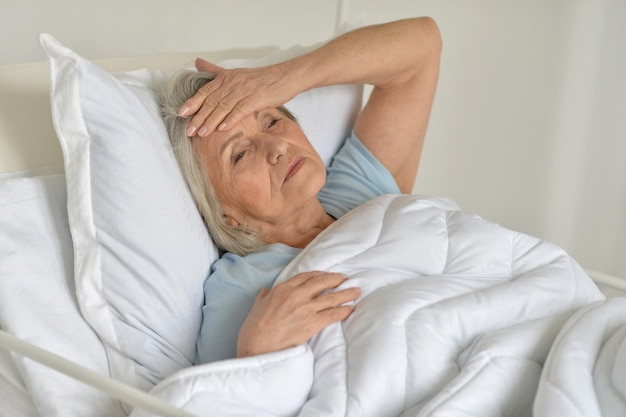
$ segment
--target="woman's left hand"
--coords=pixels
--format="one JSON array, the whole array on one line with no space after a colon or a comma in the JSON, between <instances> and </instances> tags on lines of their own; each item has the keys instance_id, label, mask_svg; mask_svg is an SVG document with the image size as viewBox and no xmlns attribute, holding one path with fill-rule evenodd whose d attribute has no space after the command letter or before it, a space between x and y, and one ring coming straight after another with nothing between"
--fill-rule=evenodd
<instances>
[{"instance_id":1,"label":"woman's left hand","mask_svg":"<svg viewBox=\"0 0 626 417\"><path fill-rule=\"evenodd\" d=\"M353 302L361 295L360 288L352 287L337 291L331 291L347 280L346 276L334 273L313 271L298 274L270 290L264 289L259 293L249 314L240 330L237 345L237 356L242 357L277 351L301 344L329 325L347 318L354 310Z\"/></svg>"},{"instance_id":2,"label":"woman's left hand","mask_svg":"<svg viewBox=\"0 0 626 417\"><path fill-rule=\"evenodd\" d=\"M297 94L289 88L289 83L281 65L272 65L264 67L254 68L225 69L199 58L196 61L196 69L216 74L215 79L201 87L195 95L184 103L179 110L179 116L192 116L187 129L187 136L192 137L197 135L203 137L216 130L228 130L245 117L256 111L272 107L278 107L293 98Z\"/></svg>"}]
</instances>

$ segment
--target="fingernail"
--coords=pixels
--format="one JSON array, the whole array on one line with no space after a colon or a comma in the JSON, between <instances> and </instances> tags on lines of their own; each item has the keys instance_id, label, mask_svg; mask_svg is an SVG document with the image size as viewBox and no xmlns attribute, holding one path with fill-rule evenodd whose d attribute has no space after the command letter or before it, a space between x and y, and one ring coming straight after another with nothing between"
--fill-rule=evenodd
<instances>
[{"instance_id":1,"label":"fingernail","mask_svg":"<svg viewBox=\"0 0 626 417\"><path fill-rule=\"evenodd\" d=\"M219 125L218 130L221 131L225 130L227 126L227 124L225 123L223 123Z\"/></svg>"},{"instance_id":2,"label":"fingernail","mask_svg":"<svg viewBox=\"0 0 626 417\"><path fill-rule=\"evenodd\" d=\"M205 136L207 134L208 130L206 127L202 127L198 133L199 136Z\"/></svg>"},{"instance_id":3,"label":"fingernail","mask_svg":"<svg viewBox=\"0 0 626 417\"><path fill-rule=\"evenodd\" d=\"M188 137L193 137L197 129L195 126L189 126L187 129L186 133Z\"/></svg>"},{"instance_id":4,"label":"fingernail","mask_svg":"<svg viewBox=\"0 0 626 417\"><path fill-rule=\"evenodd\" d=\"M179 116L183 117L187 116L190 111L190 109L188 106L184 106L180 108L178 114Z\"/></svg>"}]
</instances>

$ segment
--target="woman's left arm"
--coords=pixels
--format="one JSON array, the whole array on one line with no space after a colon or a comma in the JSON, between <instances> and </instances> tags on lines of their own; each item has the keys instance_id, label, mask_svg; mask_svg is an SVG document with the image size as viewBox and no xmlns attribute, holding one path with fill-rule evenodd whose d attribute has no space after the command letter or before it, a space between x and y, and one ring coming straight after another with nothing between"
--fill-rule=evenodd
<instances>
[{"instance_id":1,"label":"woman's left arm","mask_svg":"<svg viewBox=\"0 0 626 417\"><path fill-rule=\"evenodd\" d=\"M374 88L366 105L358 117L354 127L356 135L362 142L392 174L402 192L410 193L415 180L439 74L439 66L442 43L437 25L432 18L422 17L363 27L339 37L313 52L285 63L288 67L288 72L301 80L317 79L313 87L331 84L356 83L372 84Z\"/></svg>"},{"instance_id":2,"label":"woman's left arm","mask_svg":"<svg viewBox=\"0 0 626 417\"><path fill-rule=\"evenodd\" d=\"M367 40L374 63L367 64L379 66L369 81L374 87L367 103L358 117L354 127L355 134L361 141L391 173L402 192L410 193L415 182L438 79L441 47L441 40L437 26L433 20L428 18L421 18L401 21L379 26L371 39Z\"/></svg>"}]
</instances>

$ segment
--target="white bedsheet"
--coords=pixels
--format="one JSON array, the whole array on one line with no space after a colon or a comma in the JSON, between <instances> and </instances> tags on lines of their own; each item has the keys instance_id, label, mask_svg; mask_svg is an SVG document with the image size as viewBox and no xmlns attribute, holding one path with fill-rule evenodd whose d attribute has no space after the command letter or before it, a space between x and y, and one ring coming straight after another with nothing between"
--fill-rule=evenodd
<instances>
[{"instance_id":1,"label":"white bedsheet","mask_svg":"<svg viewBox=\"0 0 626 417\"><path fill-rule=\"evenodd\" d=\"M352 278L344 285L358 285L363 291L354 314L345 322L328 327L304 346L257 357L214 363L182 371L156 385L153 393L177 406L204 416L218 410L221 416L431 416L530 416L545 359L557 334L573 311L605 298L577 263L558 247L520 233L514 232L459 210L449 199L408 196L383 196L352 211L323 232L285 270L278 283L301 271L324 270L346 273ZM146 415L140 410L134 410L133 417Z\"/></svg>"}]
</instances>

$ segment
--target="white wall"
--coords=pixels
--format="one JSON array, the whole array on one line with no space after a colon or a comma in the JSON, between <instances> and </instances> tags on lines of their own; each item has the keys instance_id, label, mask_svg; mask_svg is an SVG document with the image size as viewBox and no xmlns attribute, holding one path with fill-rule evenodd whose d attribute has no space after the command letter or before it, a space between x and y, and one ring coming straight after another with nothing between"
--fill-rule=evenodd
<instances>
[{"instance_id":1,"label":"white wall","mask_svg":"<svg viewBox=\"0 0 626 417\"><path fill-rule=\"evenodd\" d=\"M409 16L432 15L439 23L444 41L440 84L415 192L449 195L466 208L503 225L551 240L565 247L584 267L626 277L626 26L626 0L472 0L343 0L256 0L110 0L106 2L85 0L0 0L0 64L44 60L35 37L45 30L89 58L276 45L311 44L333 35L338 10L350 18L364 11L370 24Z\"/></svg>"},{"instance_id":2,"label":"white wall","mask_svg":"<svg viewBox=\"0 0 626 417\"><path fill-rule=\"evenodd\" d=\"M338 1L332 0L141 0L0 0L0 40L1 44L0 65L46 60L37 42L38 33L48 32L86 57L92 59L175 52L190 52L237 47L277 46L286 47L296 43L313 44L334 34Z\"/></svg>"},{"instance_id":3,"label":"white wall","mask_svg":"<svg viewBox=\"0 0 626 417\"><path fill-rule=\"evenodd\" d=\"M626 0L536 0L514 1L492 0L401 1L353 0L350 7L350 15L364 10L373 22L423 14L434 16L440 25L444 42L440 84L415 192L450 195L465 208L508 227L542 237L562 245L586 267L626 277Z\"/></svg>"}]
</instances>

